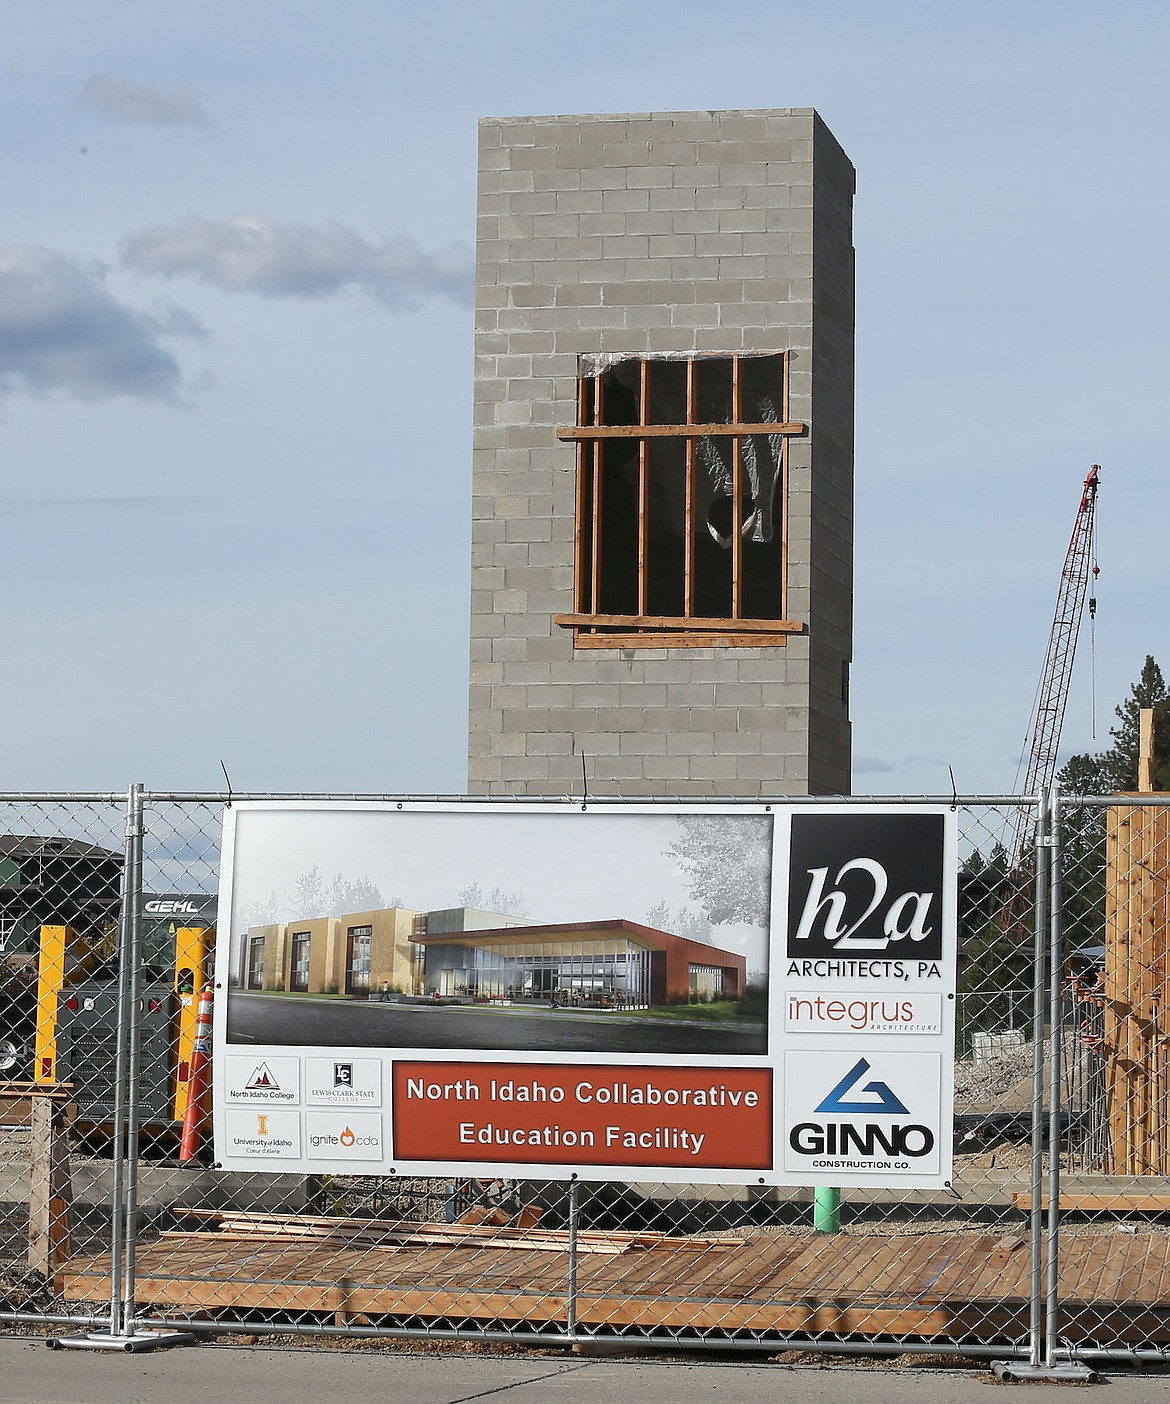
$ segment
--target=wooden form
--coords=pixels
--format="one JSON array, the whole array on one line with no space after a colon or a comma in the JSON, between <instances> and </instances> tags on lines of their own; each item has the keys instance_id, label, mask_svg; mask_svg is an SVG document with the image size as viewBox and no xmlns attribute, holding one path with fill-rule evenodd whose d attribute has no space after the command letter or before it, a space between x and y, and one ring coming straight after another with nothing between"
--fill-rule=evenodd
<instances>
[{"instance_id":1,"label":"wooden form","mask_svg":"<svg viewBox=\"0 0 1170 1404\"><path fill-rule=\"evenodd\" d=\"M48 1277L70 1256L72 1192L68 1145L68 1126L74 1115L71 1085L44 1084L0 1081L0 1128L27 1127L31 1129L28 1237L28 1266Z\"/></svg>"},{"instance_id":2,"label":"wooden form","mask_svg":"<svg viewBox=\"0 0 1170 1404\"><path fill-rule=\"evenodd\" d=\"M1106 867L1103 1053L1105 1066L1108 1136L1105 1171L1117 1175L1170 1175L1170 1012L1167 1008L1170 973L1167 950L1168 882L1170 875L1170 811L1162 807L1112 806L1106 814Z\"/></svg>"},{"instance_id":3,"label":"wooden form","mask_svg":"<svg viewBox=\"0 0 1170 1404\"><path fill-rule=\"evenodd\" d=\"M858 1338L889 1334L923 1341L1018 1340L1027 1330L1031 1262L1026 1235L954 1230L923 1233L824 1235L807 1230L682 1240L662 1235L582 1234L581 1241L608 1244L608 1251L579 1255L573 1303L577 1324L586 1331L756 1332L772 1337L827 1332ZM502 1243L498 1231L486 1228L477 1236L453 1225L398 1225L399 1241L388 1243L341 1242L327 1228L324 1238L283 1239L257 1227L245 1235L210 1231L171 1234L136 1248L136 1302L159 1320L220 1313L242 1320L254 1311L321 1314L346 1323L417 1329L458 1321L463 1328L564 1330L568 1305L568 1244L564 1238L531 1245L515 1232ZM1158 1232L1109 1237L1069 1234L1062 1238L1058 1286L1063 1308L1061 1335L1074 1343L1106 1338L1118 1344L1170 1342L1170 1238ZM57 1274L56 1285L69 1302L103 1302L108 1294L109 1260L101 1256L72 1259Z\"/></svg>"},{"instance_id":4,"label":"wooden form","mask_svg":"<svg viewBox=\"0 0 1170 1404\"><path fill-rule=\"evenodd\" d=\"M824 1331L863 1335L890 1333L921 1337L1000 1333L1014 1335L1026 1327L1029 1260L1024 1236L955 1233L841 1238L810 1233L674 1240L664 1235L579 1234L575 1314L581 1329L690 1330L787 1334ZM252 1310L331 1313L342 1321L483 1323L563 1329L568 1305L568 1242L529 1247L519 1235L504 1246L492 1239L373 1245L278 1241L259 1232L249 1239L200 1231L166 1237L137 1248L136 1301L159 1315ZM57 1278L64 1296L71 1301L101 1300L108 1288L108 1259L97 1257L71 1261ZM602 1239L607 1251L580 1256L581 1243Z\"/></svg>"},{"instance_id":5,"label":"wooden form","mask_svg":"<svg viewBox=\"0 0 1170 1404\"><path fill-rule=\"evenodd\" d=\"M790 352L779 352L766 358L779 362L780 420L744 422L742 372L745 362L760 358L737 354L722 358L731 364L730 418L722 423L696 422L696 357L685 359L685 422L653 423L655 357L630 358L639 362L637 423L605 424L605 373L580 377L578 389L578 425L558 427L557 438L577 445L575 557L575 612L555 615L557 626L573 629L575 648L655 647L684 648L723 646L781 647L804 626L789 620L747 620L743 618L744 439L754 436L778 437L781 441L778 485L779 579L780 614L784 613L787 594L788 534L787 490L789 438L805 433L806 423L789 420ZM730 605L726 619L695 617L696 528L696 442L706 437L731 438ZM636 613L602 612L604 447L608 441L637 441L637 568ZM684 444L684 550L681 615L656 616L648 612L649 579L656 566L650 545L650 442L669 439Z\"/></svg>"}]
</instances>

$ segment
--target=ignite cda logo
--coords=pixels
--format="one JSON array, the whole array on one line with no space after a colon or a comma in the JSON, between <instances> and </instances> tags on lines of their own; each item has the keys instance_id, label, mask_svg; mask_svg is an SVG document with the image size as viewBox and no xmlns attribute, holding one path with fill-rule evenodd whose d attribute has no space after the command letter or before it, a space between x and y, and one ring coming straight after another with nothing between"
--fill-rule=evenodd
<instances>
[{"instance_id":1,"label":"ignite cda logo","mask_svg":"<svg viewBox=\"0 0 1170 1404\"><path fill-rule=\"evenodd\" d=\"M329 1148L344 1150L380 1148L382 1138L375 1134L359 1134L347 1123L340 1132L322 1131L310 1133L309 1143L314 1149Z\"/></svg>"},{"instance_id":2,"label":"ignite cda logo","mask_svg":"<svg viewBox=\"0 0 1170 1404\"><path fill-rule=\"evenodd\" d=\"M943 814L801 814L792 815L787 950L789 958L880 952L911 957L920 961L938 961L943 955L942 887L945 820Z\"/></svg>"}]
</instances>

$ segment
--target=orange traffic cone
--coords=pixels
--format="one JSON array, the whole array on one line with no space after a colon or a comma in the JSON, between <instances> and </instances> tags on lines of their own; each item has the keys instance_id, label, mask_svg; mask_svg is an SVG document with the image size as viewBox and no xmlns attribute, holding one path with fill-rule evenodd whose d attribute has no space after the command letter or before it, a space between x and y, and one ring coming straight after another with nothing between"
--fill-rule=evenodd
<instances>
[{"instance_id":1,"label":"orange traffic cone","mask_svg":"<svg viewBox=\"0 0 1170 1404\"><path fill-rule=\"evenodd\" d=\"M188 1092L179 1152L179 1164L189 1163L197 1158L202 1138L203 1123L206 1115L204 1104L209 1090L212 1047L212 1018L213 986L208 982L200 992L192 1050Z\"/></svg>"}]
</instances>

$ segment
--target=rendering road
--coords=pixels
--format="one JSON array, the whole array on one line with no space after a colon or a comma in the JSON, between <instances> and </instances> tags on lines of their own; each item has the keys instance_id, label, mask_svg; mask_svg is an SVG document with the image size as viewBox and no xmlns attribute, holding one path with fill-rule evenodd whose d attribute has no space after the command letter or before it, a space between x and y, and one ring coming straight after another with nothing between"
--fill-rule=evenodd
<instances>
[{"instance_id":1,"label":"rendering road","mask_svg":"<svg viewBox=\"0 0 1170 1404\"><path fill-rule=\"evenodd\" d=\"M766 1053L766 1028L762 1022L716 1023L702 1020L640 1017L637 1013L613 1013L527 1007L368 1003L232 991L228 998L228 1042L233 1044L300 1045L342 1048L362 1047L507 1051L671 1053L692 1054L749 1055Z\"/></svg>"}]
</instances>

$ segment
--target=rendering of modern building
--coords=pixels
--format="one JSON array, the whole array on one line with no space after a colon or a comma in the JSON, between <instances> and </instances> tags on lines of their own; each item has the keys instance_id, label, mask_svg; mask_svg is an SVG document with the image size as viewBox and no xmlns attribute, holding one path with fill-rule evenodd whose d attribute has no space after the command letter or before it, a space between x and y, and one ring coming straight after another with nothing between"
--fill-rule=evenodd
<instances>
[{"instance_id":1,"label":"rendering of modern building","mask_svg":"<svg viewBox=\"0 0 1170 1404\"><path fill-rule=\"evenodd\" d=\"M242 944L241 988L251 991L280 991L368 996L386 987L398 994L490 1000L535 1001L636 1008L718 998L738 999L746 987L746 962L743 955L622 919L558 924L527 924L494 914L462 909L425 912L397 908L249 928Z\"/></svg>"},{"instance_id":2,"label":"rendering of modern building","mask_svg":"<svg viewBox=\"0 0 1170 1404\"><path fill-rule=\"evenodd\" d=\"M744 956L621 919L597 922L536 925L424 937L424 988L445 995L605 1004L636 1008L686 1002L690 997L738 999L746 985L746 964Z\"/></svg>"},{"instance_id":3,"label":"rendering of modern building","mask_svg":"<svg viewBox=\"0 0 1170 1404\"><path fill-rule=\"evenodd\" d=\"M815 111L793 110L492 119L480 123L472 569L469 793L548 795L685 796L847 793L851 782L848 683L852 620L853 376L852 165Z\"/></svg>"}]
</instances>

